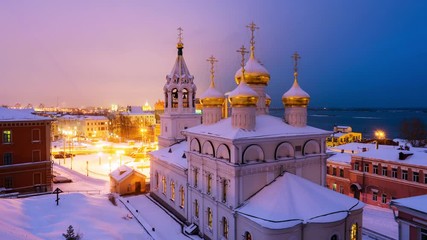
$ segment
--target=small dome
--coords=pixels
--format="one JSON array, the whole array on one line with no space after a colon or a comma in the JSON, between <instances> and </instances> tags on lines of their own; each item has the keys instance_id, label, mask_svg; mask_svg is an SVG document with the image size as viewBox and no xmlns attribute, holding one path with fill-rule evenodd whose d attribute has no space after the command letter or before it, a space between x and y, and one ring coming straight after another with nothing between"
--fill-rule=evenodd
<instances>
[{"instance_id":1,"label":"small dome","mask_svg":"<svg viewBox=\"0 0 427 240\"><path fill-rule=\"evenodd\" d=\"M229 93L229 100L232 108L233 107L241 107L256 106L256 105L258 101L258 94L252 89L244 82L241 82L233 91Z\"/></svg>"},{"instance_id":2,"label":"small dome","mask_svg":"<svg viewBox=\"0 0 427 240\"><path fill-rule=\"evenodd\" d=\"M251 55L245 66L245 80L247 84L260 85L268 85L268 83L270 79L270 75L266 69L256 60L253 53L251 53ZM236 72L235 76L235 80L237 84L239 84L241 80L242 76L242 70L241 68Z\"/></svg>"},{"instance_id":3,"label":"small dome","mask_svg":"<svg viewBox=\"0 0 427 240\"><path fill-rule=\"evenodd\" d=\"M217 90L211 85L200 97L200 102L203 106L204 107L220 107L222 106L225 99L224 95Z\"/></svg>"},{"instance_id":4,"label":"small dome","mask_svg":"<svg viewBox=\"0 0 427 240\"><path fill-rule=\"evenodd\" d=\"M310 98L309 94L302 89L301 88L298 83L297 78L298 73L294 73L294 82L292 86L287 92L283 94L282 99L282 101L285 107L291 107L296 106L303 107L307 107L309 102Z\"/></svg>"}]
</instances>

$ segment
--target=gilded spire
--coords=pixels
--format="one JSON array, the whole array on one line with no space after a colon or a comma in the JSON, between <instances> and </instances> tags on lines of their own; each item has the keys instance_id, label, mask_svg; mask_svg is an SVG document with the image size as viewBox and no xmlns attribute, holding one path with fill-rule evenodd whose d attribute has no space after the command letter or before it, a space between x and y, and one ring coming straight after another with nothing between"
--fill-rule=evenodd
<instances>
[{"instance_id":1,"label":"gilded spire","mask_svg":"<svg viewBox=\"0 0 427 240\"><path fill-rule=\"evenodd\" d=\"M211 64L211 67L210 72L211 74L210 79L211 77L210 87L213 88L215 87L214 78L214 66L215 62L219 62L218 61L212 54L211 57L206 60Z\"/></svg>"},{"instance_id":2,"label":"gilded spire","mask_svg":"<svg viewBox=\"0 0 427 240\"><path fill-rule=\"evenodd\" d=\"M294 60L294 75L295 81L297 81L298 71L298 60L301 59L300 55L296 52L292 55L292 59Z\"/></svg>"},{"instance_id":3,"label":"gilded spire","mask_svg":"<svg viewBox=\"0 0 427 240\"><path fill-rule=\"evenodd\" d=\"M178 30L178 41L177 45L178 51L178 55L182 55L182 53L183 45L184 45L182 41L183 39L183 30L180 26L177 30Z\"/></svg>"},{"instance_id":4,"label":"gilded spire","mask_svg":"<svg viewBox=\"0 0 427 240\"><path fill-rule=\"evenodd\" d=\"M246 27L250 29L251 33L251 38L250 42L251 46L251 57L254 57L255 42L254 37L254 33L256 29L259 29L259 27L257 27L257 25L253 22L250 23L250 24L246 26Z\"/></svg>"}]
</instances>

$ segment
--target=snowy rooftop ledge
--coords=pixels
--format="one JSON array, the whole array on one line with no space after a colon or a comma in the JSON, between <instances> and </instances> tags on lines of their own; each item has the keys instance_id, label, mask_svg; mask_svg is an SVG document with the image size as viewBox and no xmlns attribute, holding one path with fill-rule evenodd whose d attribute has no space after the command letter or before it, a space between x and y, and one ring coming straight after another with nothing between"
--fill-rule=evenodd
<instances>
[{"instance_id":1,"label":"snowy rooftop ledge","mask_svg":"<svg viewBox=\"0 0 427 240\"><path fill-rule=\"evenodd\" d=\"M279 229L292 227L298 224L313 222L318 223L339 221L347 217L350 211L357 210L363 208L364 204L358 200L333 191L323 187L290 173L285 173L283 176L279 177L269 185L268 185L250 199L241 207L236 210L241 215L248 218L264 227L271 229Z\"/></svg>"}]
</instances>

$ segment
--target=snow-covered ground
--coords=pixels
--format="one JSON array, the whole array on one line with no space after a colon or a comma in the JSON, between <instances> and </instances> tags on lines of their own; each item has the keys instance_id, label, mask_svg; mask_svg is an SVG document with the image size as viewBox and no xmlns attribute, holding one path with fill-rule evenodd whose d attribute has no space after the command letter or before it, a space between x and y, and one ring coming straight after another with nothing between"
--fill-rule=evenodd
<instances>
[{"instance_id":1,"label":"snow-covered ground","mask_svg":"<svg viewBox=\"0 0 427 240\"><path fill-rule=\"evenodd\" d=\"M379 233L394 239L398 239L398 225L394 218L393 212L391 209L378 207L366 204L364 208L363 215L363 227L368 229Z\"/></svg>"}]
</instances>

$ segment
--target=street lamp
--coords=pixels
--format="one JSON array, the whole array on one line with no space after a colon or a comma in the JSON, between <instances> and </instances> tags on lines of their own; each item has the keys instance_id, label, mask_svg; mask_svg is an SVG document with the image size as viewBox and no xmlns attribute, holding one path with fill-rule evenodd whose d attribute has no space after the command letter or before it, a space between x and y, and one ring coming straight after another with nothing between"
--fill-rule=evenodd
<instances>
[{"instance_id":1,"label":"street lamp","mask_svg":"<svg viewBox=\"0 0 427 240\"><path fill-rule=\"evenodd\" d=\"M141 142L145 143L146 142L145 139L146 141L146 136L145 135L147 131L147 129L143 128L140 129L142 135L141 136Z\"/></svg>"},{"instance_id":2,"label":"street lamp","mask_svg":"<svg viewBox=\"0 0 427 240\"><path fill-rule=\"evenodd\" d=\"M101 165L101 158L103 153L101 152L98 153L99 161L99 165Z\"/></svg>"},{"instance_id":3,"label":"street lamp","mask_svg":"<svg viewBox=\"0 0 427 240\"><path fill-rule=\"evenodd\" d=\"M378 142L382 140L384 143L386 136L386 135L384 131L382 130L376 130L374 133L377 140L376 148L378 149Z\"/></svg>"}]
</instances>

